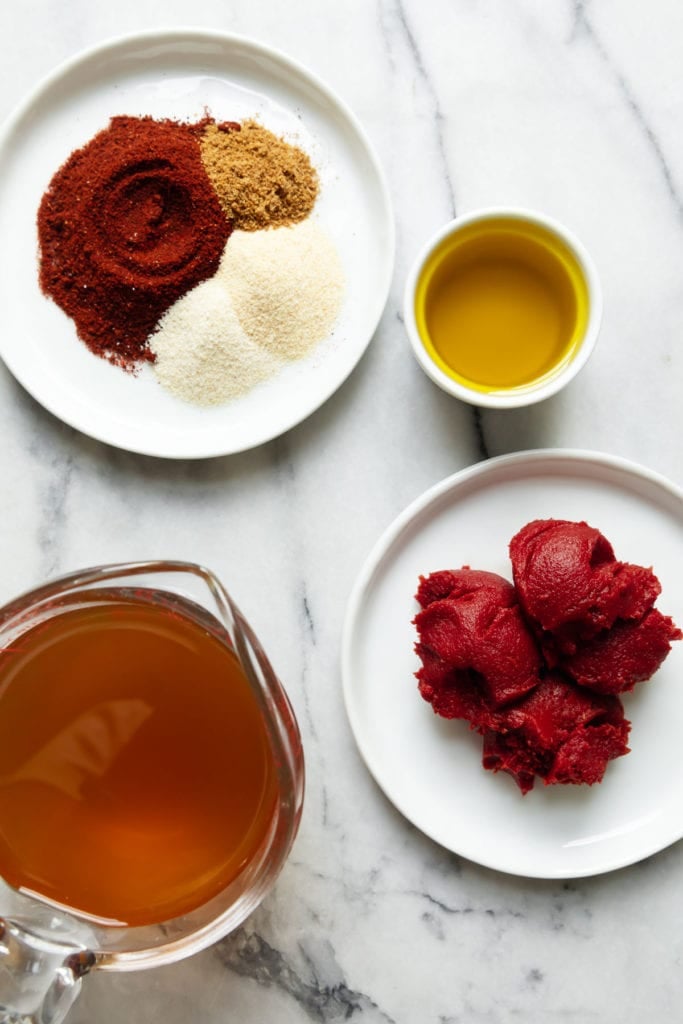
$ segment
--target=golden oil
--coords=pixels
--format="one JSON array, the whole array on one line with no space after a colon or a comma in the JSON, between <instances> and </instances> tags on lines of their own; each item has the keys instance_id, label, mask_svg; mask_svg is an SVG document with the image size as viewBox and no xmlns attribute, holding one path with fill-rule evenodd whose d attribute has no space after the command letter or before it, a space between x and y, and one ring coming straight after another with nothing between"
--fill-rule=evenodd
<instances>
[{"instance_id":1,"label":"golden oil","mask_svg":"<svg viewBox=\"0 0 683 1024\"><path fill-rule=\"evenodd\" d=\"M415 316L420 337L433 362L448 376L468 388L484 392L519 390L542 384L564 368L573 359L584 337L589 313L589 293L584 273L574 253L553 232L532 221L505 216L473 222L443 240L426 260L415 291Z\"/></svg>"}]
</instances>

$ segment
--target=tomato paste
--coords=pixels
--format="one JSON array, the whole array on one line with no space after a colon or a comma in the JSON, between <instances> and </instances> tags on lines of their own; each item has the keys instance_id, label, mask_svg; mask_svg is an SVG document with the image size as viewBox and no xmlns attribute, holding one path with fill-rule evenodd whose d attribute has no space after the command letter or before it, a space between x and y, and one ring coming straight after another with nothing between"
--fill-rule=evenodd
<instances>
[{"instance_id":1,"label":"tomato paste","mask_svg":"<svg viewBox=\"0 0 683 1024\"><path fill-rule=\"evenodd\" d=\"M483 738L483 764L486 769L510 773L524 794L532 788L537 777L549 784L593 784L601 781L610 760L628 753L629 724L618 694L651 677L668 654L671 642L683 636L672 620L653 607L662 587L651 569L618 561L607 538L586 523L561 520L537 520L526 525L510 542L514 585L496 574L471 569L441 570L420 579L416 597L421 609L413 620L419 634L415 649L422 663L416 674L420 694L440 717L466 720Z\"/></svg>"}]
</instances>

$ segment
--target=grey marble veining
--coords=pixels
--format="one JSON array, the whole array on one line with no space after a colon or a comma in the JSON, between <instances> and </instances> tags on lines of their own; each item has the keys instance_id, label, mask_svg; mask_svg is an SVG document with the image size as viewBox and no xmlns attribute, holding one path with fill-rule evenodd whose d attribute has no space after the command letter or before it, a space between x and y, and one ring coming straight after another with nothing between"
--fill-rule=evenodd
<instances>
[{"instance_id":1,"label":"grey marble veining","mask_svg":"<svg viewBox=\"0 0 683 1024\"><path fill-rule=\"evenodd\" d=\"M683 882L680 846L611 876L567 882L536 882L499 875L451 855L417 832L384 798L361 762L345 718L340 689L339 646L345 603L355 577L376 537L406 504L440 478L489 456L535 447L595 448L630 458L682 482L683 264L683 7L670 0L471 0L295 0L287 6L272 0L124 0L108 5L50 0L9 0L0 7L0 115L4 116L41 75L85 46L133 30L188 24L244 33L282 49L323 77L358 113L386 169L397 218L397 268L386 310L370 348L345 386L308 421L257 451L201 463L170 463L115 451L70 431L42 409L0 367L1 600L55 574L96 562L168 556L206 562L223 579L256 629L291 695L304 735L308 772L306 805L299 838L274 891L238 933L183 963L146 973L91 976L72 1018L73 1024L233 1024L338 1024L456 1024L675 1023L681 1020L683 939L679 921ZM419 246L455 212L508 203L538 208L564 221L582 238L598 264L606 298L601 338L589 365L564 392L539 406L504 413L476 410L452 400L428 382L409 352L400 314L405 276Z\"/></svg>"}]
</instances>

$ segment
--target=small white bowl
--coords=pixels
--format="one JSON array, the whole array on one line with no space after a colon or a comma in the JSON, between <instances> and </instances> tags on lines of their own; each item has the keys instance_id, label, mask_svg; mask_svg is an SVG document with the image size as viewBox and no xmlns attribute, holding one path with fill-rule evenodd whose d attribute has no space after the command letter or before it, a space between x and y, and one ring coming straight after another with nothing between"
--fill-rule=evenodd
<instances>
[{"instance_id":1,"label":"small white bowl","mask_svg":"<svg viewBox=\"0 0 683 1024\"><path fill-rule=\"evenodd\" d=\"M489 208L461 216L448 223L430 239L419 254L408 277L404 298L404 320L414 353L421 367L433 381L445 391L471 404L495 408L511 408L529 405L545 399L555 394L576 376L591 355L598 336L602 315L602 292L595 265L581 242L567 229L554 219L538 213L518 208ZM435 251L444 241L474 224L503 218L533 225L556 237L572 255L584 279L588 301L588 312L584 332L571 358L538 381L526 385L487 391L468 386L450 376L437 364L425 345L418 329L416 315L416 293L425 265Z\"/></svg>"}]
</instances>

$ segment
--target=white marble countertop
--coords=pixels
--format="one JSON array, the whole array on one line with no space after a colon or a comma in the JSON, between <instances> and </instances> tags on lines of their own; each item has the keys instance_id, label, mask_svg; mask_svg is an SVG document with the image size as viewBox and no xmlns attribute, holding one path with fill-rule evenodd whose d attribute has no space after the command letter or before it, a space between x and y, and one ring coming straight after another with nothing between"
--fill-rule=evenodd
<instances>
[{"instance_id":1,"label":"white marble countertop","mask_svg":"<svg viewBox=\"0 0 683 1024\"><path fill-rule=\"evenodd\" d=\"M536 882L497 874L447 853L416 831L389 804L361 763L344 714L340 682L340 634L348 591L374 540L399 511L430 484L485 457L536 447L595 448L632 459L682 483L683 169L683 6L669 0L349 0L192 0L122 0L105 6L81 0L7 0L0 8L0 114L4 116L40 76L80 49L127 31L188 24L247 34L285 51L325 79L359 115L386 168L397 217L397 263L387 310L367 354L341 390L309 420L276 441L243 455L195 463L173 463L125 454L78 435L45 412L1 369L2 601L53 575L100 562L169 557L205 562L225 581L262 639L294 702L304 736L308 770L307 799L299 838L274 891L239 932L189 961L156 971L88 978L72 1024L233 1024L336 1022L435 1024L681 1021L683 934L678 920L683 881L680 844L638 865L605 876L573 882ZM400 317L402 285L417 247L454 213L499 203L529 206L560 218L580 236L598 263L605 294L605 315L596 353L577 379L560 395L526 411L492 412L470 408L443 394L424 376L410 353Z\"/></svg>"}]
</instances>

